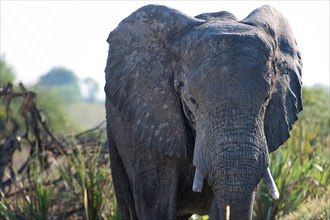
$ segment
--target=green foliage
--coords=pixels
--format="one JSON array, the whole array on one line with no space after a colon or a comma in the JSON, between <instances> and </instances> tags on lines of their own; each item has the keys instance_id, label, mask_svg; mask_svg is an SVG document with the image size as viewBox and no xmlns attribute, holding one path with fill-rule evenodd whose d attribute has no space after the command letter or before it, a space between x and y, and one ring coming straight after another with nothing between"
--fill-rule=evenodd
<instances>
[{"instance_id":1,"label":"green foliage","mask_svg":"<svg viewBox=\"0 0 330 220\"><path fill-rule=\"evenodd\" d=\"M19 111L20 107L23 102L23 98L17 98L10 100L11 105L11 109L7 109L7 105L6 105L9 101L9 100L2 96L0 96L0 138L11 135L13 132L16 126L21 124L25 122L22 119L19 115Z\"/></svg>"},{"instance_id":2,"label":"green foliage","mask_svg":"<svg viewBox=\"0 0 330 220\"><path fill-rule=\"evenodd\" d=\"M49 124L52 130L57 134L65 135L72 132L76 131L77 127L76 125L67 114L67 104L63 96L59 96L55 90L49 90L45 88L32 88L37 91L36 102L38 103L38 107Z\"/></svg>"},{"instance_id":3,"label":"green foliage","mask_svg":"<svg viewBox=\"0 0 330 220\"><path fill-rule=\"evenodd\" d=\"M16 196L16 201L12 202L8 199L2 194L2 198L0 202L0 219L17 220L28 219L43 220L47 220L49 216L49 212L51 207L51 191L50 187L46 185L45 179L38 161L34 159L30 161L30 166L32 173L32 178L28 181L23 181L23 177L17 178L16 182L16 186L20 189L17 190L22 192L25 196Z\"/></svg>"},{"instance_id":4,"label":"green foliage","mask_svg":"<svg viewBox=\"0 0 330 220\"><path fill-rule=\"evenodd\" d=\"M75 151L76 147L84 149L90 147L83 141L77 146L71 146L76 153L64 154L52 159L51 168L47 158L47 153L41 150L30 155L29 176L25 173L21 175L17 174L11 189L6 188L3 193L0 189L0 219L62 219L66 216L82 217L84 219L120 219L114 196L109 165L99 161L101 157L100 150L95 152L81 151ZM25 141L25 145L38 146L42 148L47 147L53 148L57 145L52 141L46 142L50 137L41 131L40 122L36 120L37 116L36 111L40 113L42 121L50 125L50 130L67 134L73 134L74 127L69 123L65 112L68 100L64 92L66 87L69 94L70 85L64 85L49 87L38 86L37 93L29 91L20 86L11 86L0 98L0 144L9 137L20 134ZM88 137L86 141L94 140L93 137ZM97 143L101 142L99 135ZM40 134L37 138L32 135ZM43 155L41 160L38 153ZM51 142L51 146L46 145ZM104 157L104 151L101 156Z\"/></svg>"},{"instance_id":5,"label":"green foliage","mask_svg":"<svg viewBox=\"0 0 330 220\"><path fill-rule=\"evenodd\" d=\"M31 198L30 203L26 204L28 212L27 212L31 219L42 220L47 220L48 218L49 210L51 206L51 191L50 187L46 185L46 183L45 179L43 175L45 175L41 169L43 169L43 165L39 166L39 163L36 159L32 161L31 166L32 173L33 177L33 187L29 186L30 189L32 193L31 194Z\"/></svg>"},{"instance_id":6,"label":"green foliage","mask_svg":"<svg viewBox=\"0 0 330 220\"><path fill-rule=\"evenodd\" d=\"M330 191L330 166L329 143L329 91L321 87L315 87L313 88L304 88L303 93L304 111L300 114L300 118L292 130L290 139L278 150L270 155L271 164L270 168L280 192L280 199L276 201L272 199L263 183L260 183L255 200L255 205L254 209L255 213L254 219L275 219L275 217L280 217L306 206L309 201L323 195L329 195Z\"/></svg>"},{"instance_id":7,"label":"green foliage","mask_svg":"<svg viewBox=\"0 0 330 220\"><path fill-rule=\"evenodd\" d=\"M210 218L207 216L199 216L195 214L189 219L192 220L207 220Z\"/></svg>"},{"instance_id":8,"label":"green foliage","mask_svg":"<svg viewBox=\"0 0 330 220\"><path fill-rule=\"evenodd\" d=\"M317 197L314 199L309 199L303 207L302 207L298 210L287 215L283 217L281 217L281 220L294 220L292 219L307 220L315 219L322 220L329 220L330 218L330 199L325 196L321 196L323 197Z\"/></svg>"},{"instance_id":9,"label":"green foliage","mask_svg":"<svg viewBox=\"0 0 330 220\"><path fill-rule=\"evenodd\" d=\"M86 157L86 152L84 153L78 149L77 154L73 154L69 156L66 156L66 160L67 164L59 167L59 170L65 181L73 193L78 197L80 202L84 208L86 219L101 219L107 216L107 218L111 217L111 213L107 212L107 208L110 212L109 206L110 206L109 200L111 197L111 187L112 180L110 171L108 167L101 168L97 167L98 162L100 155L100 150L96 151L91 158Z\"/></svg>"},{"instance_id":10,"label":"green foliage","mask_svg":"<svg viewBox=\"0 0 330 220\"><path fill-rule=\"evenodd\" d=\"M292 154L290 149L292 141L290 140L284 147L271 155L271 164L270 168L280 192L280 199L276 201L272 199L263 183L259 184L258 192L256 196L255 209L256 219L273 219L277 216L283 216L304 206L306 202L310 198L322 195L328 192L330 183L330 169L329 162L318 160L316 163L317 158L309 158L308 153L303 155L296 155Z\"/></svg>"},{"instance_id":11,"label":"green foliage","mask_svg":"<svg viewBox=\"0 0 330 220\"><path fill-rule=\"evenodd\" d=\"M8 137L12 134L16 132L16 130L24 131L23 127L28 123L32 121L34 116L28 114L23 118L23 109L27 110L31 108L30 104L38 102L38 106L35 107L42 113L42 117L47 121L49 125L51 130L58 134L65 134L73 132L76 128L72 121L68 118L64 108L65 104L61 97L57 96L55 92L49 91L46 93L41 92L37 94L33 93L36 95L33 99L32 103L29 102L31 101L28 97L20 88L14 85L11 90L11 95L5 96L0 96L0 132L1 130L0 138L4 136Z\"/></svg>"},{"instance_id":12,"label":"green foliage","mask_svg":"<svg viewBox=\"0 0 330 220\"><path fill-rule=\"evenodd\" d=\"M329 87L325 87L320 85L309 88L310 87L304 87L303 92L303 103L304 109L300 116L300 120L305 124L304 128L304 132L310 134L311 136L309 140L312 144L317 142L321 142L324 146L329 143L330 116L330 96Z\"/></svg>"},{"instance_id":13,"label":"green foliage","mask_svg":"<svg viewBox=\"0 0 330 220\"><path fill-rule=\"evenodd\" d=\"M41 160L34 159L30 162L31 178L29 181L22 176L16 180L15 184L19 187L15 197L10 198L6 198L2 192L2 197L0 201L0 219L6 219L10 220L14 219L34 219L38 220L45 219L64 219L68 212L72 214L71 218L87 219L91 220L106 219L120 219L114 195L110 170L108 166L100 166L101 154L101 147L97 147L97 151L89 152L81 149L86 145L82 145L81 148L72 148L73 153L69 154L62 152L60 159L56 160L62 162L56 164L51 173L42 171L45 167L45 163Z\"/></svg>"},{"instance_id":14,"label":"green foliage","mask_svg":"<svg viewBox=\"0 0 330 220\"><path fill-rule=\"evenodd\" d=\"M36 91L36 102L38 102L38 107L47 121L48 121L51 129L57 133L67 134L72 132L77 128L68 117L66 112L65 105L67 105L67 101L80 100L80 91L78 85L78 81L75 75L70 71L63 68L53 68L49 75L53 77L60 71L60 75L68 75L65 80L60 81L63 85L59 88L52 89L48 87L40 86L31 87ZM0 96L0 130L2 134L11 133L15 127L26 123L20 115L22 109L26 100L24 96L17 94L23 91L16 85L13 85L12 90L12 96ZM13 83L15 79L15 74L11 66L1 57L0 61L1 73L0 87L6 87L8 83ZM43 81L46 84L51 82L50 77L46 77L39 81ZM67 85L64 83L73 83ZM8 105L11 107L7 109Z\"/></svg>"},{"instance_id":15,"label":"green foliage","mask_svg":"<svg viewBox=\"0 0 330 220\"><path fill-rule=\"evenodd\" d=\"M7 85L8 82L13 82L15 79L15 74L13 69L6 61L5 59L1 54L0 59L0 86L4 86Z\"/></svg>"}]
</instances>

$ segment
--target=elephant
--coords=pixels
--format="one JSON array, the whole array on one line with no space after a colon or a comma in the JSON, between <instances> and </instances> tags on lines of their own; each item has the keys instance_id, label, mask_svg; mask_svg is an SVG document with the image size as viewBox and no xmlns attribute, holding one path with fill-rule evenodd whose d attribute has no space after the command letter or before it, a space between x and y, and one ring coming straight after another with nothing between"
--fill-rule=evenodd
<instances>
[{"instance_id":1,"label":"elephant","mask_svg":"<svg viewBox=\"0 0 330 220\"><path fill-rule=\"evenodd\" d=\"M302 109L301 93L302 81L302 61L294 35L286 18L274 8L266 5L254 10L244 20L239 20L232 14L226 11L202 14L192 17L172 8L160 5L146 5L125 18L108 36L109 49L105 70L105 102L110 161L115 193L122 219L188 219L193 214L210 215L210 219L225 219L229 214L231 219L251 219L254 196L259 182L264 181L275 200L280 196L269 169L269 154L277 149L289 138L292 127Z\"/></svg>"}]
</instances>

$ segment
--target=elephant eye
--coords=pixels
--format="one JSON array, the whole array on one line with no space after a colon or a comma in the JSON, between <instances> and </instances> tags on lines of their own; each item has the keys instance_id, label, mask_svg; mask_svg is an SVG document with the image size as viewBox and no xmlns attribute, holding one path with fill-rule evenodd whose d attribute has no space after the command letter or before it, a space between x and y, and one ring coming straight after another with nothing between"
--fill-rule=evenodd
<instances>
[{"instance_id":1,"label":"elephant eye","mask_svg":"<svg viewBox=\"0 0 330 220\"><path fill-rule=\"evenodd\" d=\"M192 104L196 105L197 104L195 99L191 97L190 96L190 100Z\"/></svg>"},{"instance_id":2,"label":"elephant eye","mask_svg":"<svg viewBox=\"0 0 330 220\"><path fill-rule=\"evenodd\" d=\"M196 100L192 97L189 98L191 108L195 111L198 107L198 104Z\"/></svg>"},{"instance_id":3,"label":"elephant eye","mask_svg":"<svg viewBox=\"0 0 330 220\"><path fill-rule=\"evenodd\" d=\"M190 125L193 129L195 126L195 117L193 113L189 107L183 102L183 107L184 113L189 122Z\"/></svg>"}]
</instances>

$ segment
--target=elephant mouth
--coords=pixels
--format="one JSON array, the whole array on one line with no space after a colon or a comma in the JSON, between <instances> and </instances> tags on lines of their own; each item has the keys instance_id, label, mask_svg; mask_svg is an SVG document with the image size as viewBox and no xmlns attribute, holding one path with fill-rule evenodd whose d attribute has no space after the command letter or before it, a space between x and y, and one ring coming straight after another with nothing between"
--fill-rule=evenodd
<instances>
[{"instance_id":1,"label":"elephant mouth","mask_svg":"<svg viewBox=\"0 0 330 220\"><path fill-rule=\"evenodd\" d=\"M269 192L273 198L273 199L278 200L280 195L278 189L276 185L269 169L269 167L263 172L262 179L263 181L269 191ZM204 180L205 178L201 171L197 168L196 167L194 178L192 190L195 192L201 192L203 187Z\"/></svg>"}]
</instances>

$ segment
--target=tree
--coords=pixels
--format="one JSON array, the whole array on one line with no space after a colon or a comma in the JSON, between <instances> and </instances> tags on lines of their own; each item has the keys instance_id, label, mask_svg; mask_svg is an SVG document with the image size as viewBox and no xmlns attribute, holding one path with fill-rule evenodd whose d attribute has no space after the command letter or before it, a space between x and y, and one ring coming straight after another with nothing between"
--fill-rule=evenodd
<instances>
[{"instance_id":1,"label":"tree","mask_svg":"<svg viewBox=\"0 0 330 220\"><path fill-rule=\"evenodd\" d=\"M38 85L45 87L52 86L57 86L72 85L77 84L78 86L78 79L76 75L70 70L63 67L54 67L44 75L40 77L40 79L38 83Z\"/></svg>"},{"instance_id":2,"label":"tree","mask_svg":"<svg viewBox=\"0 0 330 220\"><path fill-rule=\"evenodd\" d=\"M303 105L304 109L301 115L300 114L301 120L310 126L305 126L306 132L310 133L315 132L315 140L311 140L313 143L317 139L321 141L326 147L327 138L329 137L330 121L330 92L329 87L320 85L316 85L312 87L303 87Z\"/></svg>"},{"instance_id":3,"label":"tree","mask_svg":"<svg viewBox=\"0 0 330 220\"><path fill-rule=\"evenodd\" d=\"M86 101L92 103L96 100L96 96L99 91L99 85L93 78L89 77L88 77L83 80L83 85L86 90L86 94L85 97Z\"/></svg>"},{"instance_id":4,"label":"tree","mask_svg":"<svg viewBox=\"0 0 330 220\"><path fill-rule=\"evenodd\" d=\"M74 72L70 70L63 67L54 67L48 72L44 75L39 78L41 79L37 82L36 86L45 91L45 89L49 90L50 89L57 93L58 95L62 96L63 100L67 102L72 102L81 100L81 94L78 82L78 78L74 73Z\"/></svg>"},{"instance_id":5,"label":"tree","mask_svg":"<svg viewBox=\"0 0 330 220\"><path fill-rule=\"evenodd\" d=\"M0 86L4 86L9 82L13 82L15 79L15 74L13 69L6 61L5 59L1 54L0 59Z\"/></svg>"}]
</instances>

